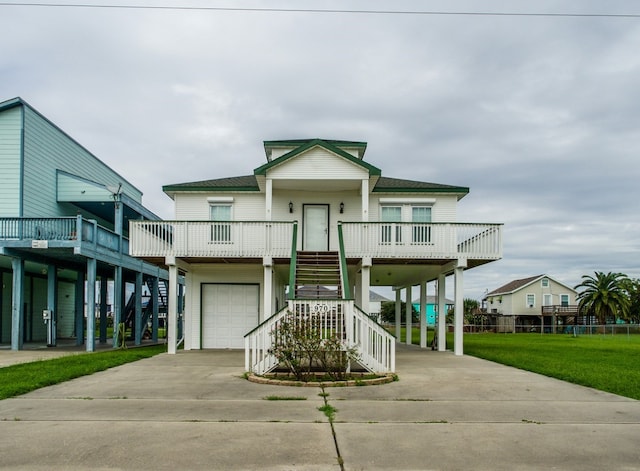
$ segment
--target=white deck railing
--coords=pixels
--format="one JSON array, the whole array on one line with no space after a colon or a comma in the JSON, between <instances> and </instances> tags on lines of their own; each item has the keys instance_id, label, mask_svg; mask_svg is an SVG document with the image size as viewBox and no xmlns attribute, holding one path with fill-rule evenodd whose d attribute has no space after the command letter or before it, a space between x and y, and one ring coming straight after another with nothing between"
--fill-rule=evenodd
<instances>
[{"instance_id":1,"label":"white deck railing","mask_svg":"<svg viewBox=\"0 0 640 471\"><path fill-rule=\"evenodd\" d=\"M271 352L274 331L278 330L278 324L287 316L301 319L316 318L322 332L336 335L343 340L346 346L355 347L359 356L358 362L369 371L376 373L387 373L395 371L395 338L381 326L371 319L363 312L354 306L354 302L349 300L291 300L285 309L268 319L245 336L245 369L256 374L265 374L278 366L277 360Z\"/></svg>"},{"instance_id":2,"label":"white deck railing","mask_svg":"<svg viewBox=\"0 0 640 471\"><path fill-rule=\"evenodd\" d=\"M260 257L267 256L290 257L292 234L294 222L254 221L227 222L201 221L130 221L130 248L132 255L137 256L224 257Z\"/></svg>"},{"instance_id":3,"label":"white deck railing","mask_svg":"<svg viewBox=\"0 0 640 471\"><path fill-rule=\"evenodd\" d=\"M205 221L130 221L130 251L133 256L148 257L178 256L183 257L290 257L292 234L294 222L256 221L223 222ZM448 259L461 258L495 260L502 257L502 224L436 223L392 223L370 222L365 223L341 222L346 257L404 258L427 259Z\"/></svg>"},{"instance_id":4,"label":"white deck railing","mask_svg":"<svg viewBox=\"0 0 640 471\"><path fill-rule=\"evenodd\" d=\"M342 227L346 257L362 257L366 256L378 258L399 257L422 259L447 259L463 257L474 259L499 259L502 255L502 224L434 223L387 223L377 222L355 223L342 222Z\"/></svg>"}]
</instances>

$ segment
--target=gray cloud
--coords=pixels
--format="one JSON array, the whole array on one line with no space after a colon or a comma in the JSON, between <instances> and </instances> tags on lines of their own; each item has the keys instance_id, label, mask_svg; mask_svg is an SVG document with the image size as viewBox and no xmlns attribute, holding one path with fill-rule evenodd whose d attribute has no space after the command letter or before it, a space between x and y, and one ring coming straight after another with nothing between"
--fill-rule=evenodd
<instances>
[{"instance_id":1,"label":"gray cloud","mask_svg":"<svg viewBox=\"0 0 640 471\"><path fill-rule=\"evenodd\" d=\"M367 159L389 176L468 186L472 192L460 202L460 221L505 223L504 260L467 272L467 296L476 298L512 279L546 273L572 285L594 270L617 270L640 278L638 259L640 228L637 214L640 140L640 88L640 20L632 18L503 17L156 11L0 7L0 42L13 45L0 56L0 100L20 96L145 192L144 203L165 219L173 216L171 200L160 191L163 184L245 174L263 163L262 140L313 137L368 141ZM573 2L547 0L526 8L550 12L639 13L632 0ZM406 1L394 3L394 9L478 10L477 1L429 2ZM510 1L483 1L483 11L531 11ZM315 4L324 8L363 8L356 0ZM387 7L386 2L367 2L367 8ZM278 6L300 7L299 3L283 1Z\"/></svg>"}]
</instances>

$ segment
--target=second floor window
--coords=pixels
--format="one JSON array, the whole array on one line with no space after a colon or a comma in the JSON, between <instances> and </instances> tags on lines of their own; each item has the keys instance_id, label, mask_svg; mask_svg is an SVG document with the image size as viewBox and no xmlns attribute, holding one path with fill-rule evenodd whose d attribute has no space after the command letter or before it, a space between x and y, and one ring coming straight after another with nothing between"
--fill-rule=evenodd
<instances>
[{"instance_id":1,"label":"second floor window","mask_svg":"<svg viewBox=\"0 0 640 471\"><path fill-rule=\"evenodd\" d=\"M412 206L412 244L427 244L431 243L431 227L429 223L431 222L431 207L423 206Z\"/></svg>"},{"instance_id":2,"label":"second floor window","mask_svg":"<svg viewBox=\"0 0 640 471\"><path fill-rule=\"evenodd\" d=\"M400 224L386 224L382 226L381 241L384 244L397 244L402 243L402 228ZM400 223L402 220L402 206L381 206L381 221L391 223Z\"/></svg>"},{"instance_id":3,"label":"second floor window","mask_svg":"<svg viewBox=\"0 0 640 471\"><path fill-rule=\"evenodd\" d=\"M230 222L232 218L231 212L232 206L229 204L210 204L210 219L214 222L211 227L211 242L218 243L231 243L231 224Z\"/></svg>"}]
</instances>

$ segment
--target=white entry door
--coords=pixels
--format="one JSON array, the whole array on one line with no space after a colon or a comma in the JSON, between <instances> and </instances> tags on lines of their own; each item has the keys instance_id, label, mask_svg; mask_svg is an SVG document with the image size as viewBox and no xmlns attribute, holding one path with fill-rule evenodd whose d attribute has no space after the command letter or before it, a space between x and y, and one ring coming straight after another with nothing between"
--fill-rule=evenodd
<instances>
[{"instance_id":1,"label":"white entry door","mask_svg":"<svg viewBox=\"0 0 640 471\"><path fill-rule=\"evenodd\" d=\"M303 250L308 251L327 251L329 248L329 209L328 205L304 205L303 224Z\"/></svg>"},{"instance_id":2,"label":"white entry door","mask_svg":"<svg viewBox=\"0 0 640 471\"><path fill-rule=\"evenodd\" d=\"M244 335L258 325L259 317L259 285L231 284L202 284L202 348L244 348Z\"/></svg>"}]
</instances>

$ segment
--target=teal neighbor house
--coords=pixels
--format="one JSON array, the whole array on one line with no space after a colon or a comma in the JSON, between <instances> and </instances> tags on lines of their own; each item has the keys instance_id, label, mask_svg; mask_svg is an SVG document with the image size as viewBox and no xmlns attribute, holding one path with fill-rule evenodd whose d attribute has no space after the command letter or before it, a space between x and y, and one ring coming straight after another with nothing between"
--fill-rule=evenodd
<instances>
[{"instance_id":1,"label":"teal neighbor house","mask_svg":"<svg viewBox=\"0 0 640 471\"><path fill-rule=\"evenodd\" d=\"M108 166L23 100L16 98L0 103L0 276L3 280L0 295L0 344L18 350L30 342L56 346L60 340L87 346L86 351L94 351L95 341L121 344L117 328L112 338L107 339L107 322L125 323L132 328L134 341L139 344L144 336L157 337L159 312L168 276L167 270L131 256L129 252L129 220L159 219L141 204L142 193L124 177ZM149 295L143 300L143 285Z\"/></svg>"}]
</instances>

